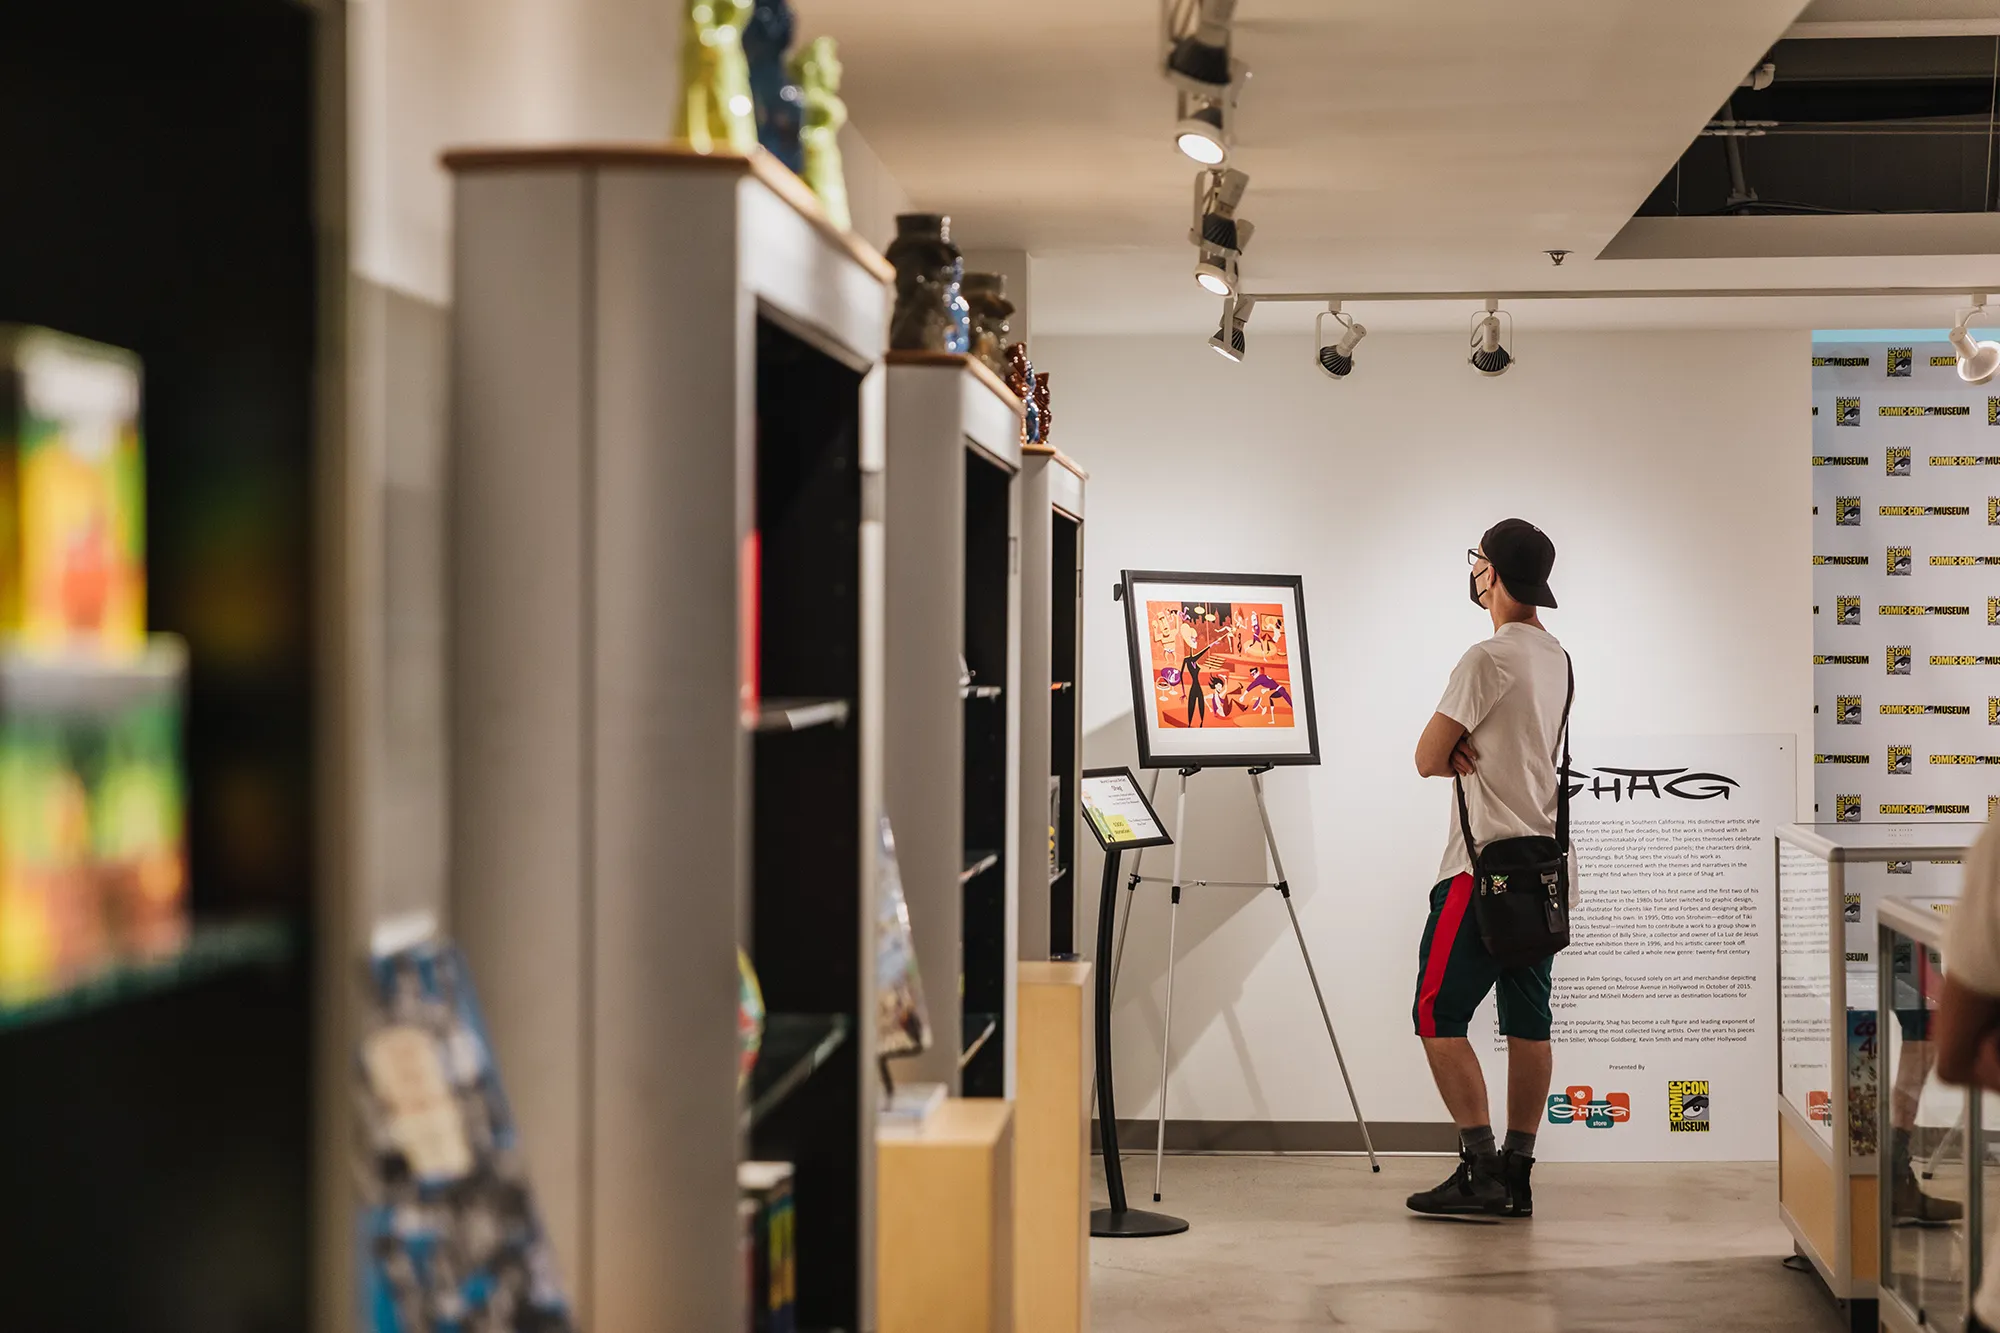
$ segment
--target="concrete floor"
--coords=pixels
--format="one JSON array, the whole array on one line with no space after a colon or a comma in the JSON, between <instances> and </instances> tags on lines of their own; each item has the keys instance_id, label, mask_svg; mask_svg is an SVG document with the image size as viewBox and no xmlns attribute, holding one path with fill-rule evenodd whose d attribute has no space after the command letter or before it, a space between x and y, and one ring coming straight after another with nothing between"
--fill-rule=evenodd
<instances>
[{"instance_id":1,"label":"concrete floor","mask_svg":"<svg viewBox=\"0 0 2000 1333\"><path fill-rule=\"evenodd\" d=\"M1385 1333L1684 1333L1688 1330L1842 1333L1849 1327L1815 1277L1783 1268L1792 1239L1777 1218L1775 1165L1544 1165L1536 1168L1536 1218L1520 1222L1465 1222L1417 1218L1402 1207L1405 1195L1443 1180L1452 1164L1444 1158L1384 1158L1382 1175L1370 1177L1365 1159L1227 1156L1168 1158L1163 1203L1150 1204L1152 1163L1126 1159L1131 1203L1188 1218L1189 1233L1155 1240L1092 1240L1094 1333L1290 1333L1335 1329ZM1100 1167L1095 1199L1105 1199Z\"/></svg>"}]
</instances>

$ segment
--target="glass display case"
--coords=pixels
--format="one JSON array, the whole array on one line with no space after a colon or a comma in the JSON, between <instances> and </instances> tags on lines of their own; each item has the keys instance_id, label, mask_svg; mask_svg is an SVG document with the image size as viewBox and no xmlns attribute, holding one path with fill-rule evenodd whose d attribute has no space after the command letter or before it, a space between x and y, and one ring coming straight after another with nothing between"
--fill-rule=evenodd
<instances>
[{"instance_id":1,"label":"glass display case","mask_svg":"<svg viewBox=\"0 0 2000 1333\"><path fill-rule=\"evenodd\" d=\"M1883 1093L1876 1101L1877 1142L1887 1155L1879 1160L1879 1318L1883 1328L1908 1333L1937 1329L1958 1333L1964 1327L1969 1295L1978 1281L1982 1246L1978 1242L1984 1172L1968 1172L1968 1162L1984 1162L1989 1135L1982 1128L1980 1097L1976 1092L1943 1086L1936 1077L1931 1025L1943 990L1942 946L1951 898L1887 898L1878 907L1877 994L1886 998L1888 1019L1881 1024Z\"/></svg>"},{"instance_id":2,"label":"glass display case","mask_svg":"<svg viewBox=\"0 0 2000 1333\"><path fill-rule=\"evenodd\" d=\"M1963 853L1985 826L1975 822L1795 825L1779 829L1775 851L1779 937L1779 1209L1800 1253L1812 1262L1836 1298L1849 1305L1857 1328L1873 1328L1880 1230L1878 1093L1882 1080L1877 1018L1880 977L1875 965L1878 906L1888 897L1955 898Z\"/></svg>"}]
</instances>

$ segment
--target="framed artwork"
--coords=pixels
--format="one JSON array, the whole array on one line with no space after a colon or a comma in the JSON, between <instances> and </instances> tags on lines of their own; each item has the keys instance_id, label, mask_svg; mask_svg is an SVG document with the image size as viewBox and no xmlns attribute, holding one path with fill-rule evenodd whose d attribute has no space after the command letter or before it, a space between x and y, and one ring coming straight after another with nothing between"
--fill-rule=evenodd
<instances>
[{"instance_id":1,"label":"framed artwork","mask_svg":"<svg viewBox=\"0 0 2000 1333\"><path fill-rule=\"evenodd\" d=\"M1228 767L1319 763L1319 752L1301 577L1282 575L1180 573L1127 570L1121 574L1140 765L1145 768Z\"/></svg>"}]
</instances>

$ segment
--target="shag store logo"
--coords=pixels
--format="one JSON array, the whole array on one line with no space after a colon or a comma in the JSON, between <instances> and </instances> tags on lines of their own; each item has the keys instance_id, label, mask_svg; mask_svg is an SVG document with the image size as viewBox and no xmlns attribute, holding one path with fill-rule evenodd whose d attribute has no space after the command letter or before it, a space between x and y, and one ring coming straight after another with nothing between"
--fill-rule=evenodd
<instances>
[{"instance_id":1,"label":"shag store logo","mask_svg":"<svg viewBox=\"0 0 2000 1333\"><path fill-rule=\"evenodd\" d=\"M1813 356L1812 361L1813 367L1866 368L1870 363L1870 358L1866 356Z\"/></svg>"},{"instance_id":2,"label":"shag store logo","mask_svg":"<svg viewBox=\"0 0 2000 1333\"><path fill-rule=\"evenodd\" d=\"M1877 409L1880 417L1914 418L1921 417L1948 417L1971 416L1970 405L1956 405L1902 406L1882 406Z\"/></svg>"},{"instance_id":3,"label":"shag store logo","mask_svg":"<svg viewBox=\"0 0 2000 1333\"><path fill-rule=\"evenodd\" d=\"M1971 513L1970 507L1965 505L1949 506L1886 506L1880 506L1879 513L1881 517L1952 517L1965 516Z\"/></svg>"},{"instance_id":4,"label":"shag store logo","mask_svg":"<svg viewBox=\"0 0 2000 1333\"><path fill-rule=\"evenodd\" d=\"M1866 567L1869 563L1869 557L1865 555L1817 555L1813 556L1813 565L1818 566L1843 566Z\"/></svg>"},{"instance_id":5,"label":"shag store logo","mask_svg":"<svg viewBox=\"0 0 2000 1333\"><path fill-rule=\"evenodd\" d=\"M1971 807L1967 804L1909 803L1887 803L1878 806L1879 813L1884 816L1928 815L1932 816L1969 814ZM1853 822L1858 822L1858 813L1856 818Z\"/></svg>"},{"instance_id":6,"label":"shag store logo","mask_svg":"<svg viewBox=\"0 0 2000 1333\"><path fill-rule=\"evenodd\" d=\"M1890 378L1908 378L1912 376L1913 368L1913 347L1889 347L1886 353L1886 376Z\"/></svg>"},{"instance_id":7,"label":"shag store logo","mask_svg":"<svg viewBox=\"0 0 2000 1333\"><path fill-rule=\"evenodd\" d=\"M1948 754L1935 754L1930 757L1931 764L1946 766L1977 766L2000 765L2000 755Z\"/></svg>"},{"instance_id":8,"label":"shag store logo","mask_svg":"<svg viewBox=\"0 0 2000 1333\"><path fill-rule=\"evenodd\" d=\"M1886 674L1894 676L1907 676L1911 674L1912 648L1908 645L1890 645L1885 648Z\"/></svg>"},{"instance_id":9,"label":"shag store logo","mask_svg":"<svg viewBox=\"0 0 2000 1333\"><path fill-rule=\"evenodd\" d=\"M1887 448L1885 455L1885 474L1893 477L1906 477L1911 475L1911 448Z\"/></svg>"},{"instance_id":10,"label":"shag store logo","mask_svg":"<svg viewBox=\"0 0 2000 1333\"><path fill-rule=\"evenodd\" d=\"M1815 666L1867 666L1870 660L1868 655L1840 654L1815 654L1813 661Z\"/></svg>"},{"instance_id":11,"label":"shag store logo","mask_svg":"<svg viewBox=\"0 0 2000 1333\"><path fill-rule=\"evenodd\" d=\"M1905 745L1900 746L1889 746L1887 753L1887 771L1890 775L1907 776L1913 772L1912 747Z\"/></svg>"},{"instance_id":12,"label":"shag store logo","mask_svg":"<svg viewBox=\"0 0 2000 1333\"><path fill-rule=\"evenodd\" d=\"M1931 666L2000 666L2000 655L1960 655L1932 655L1929 660Z\"/></svg>"},{"instance_id":13,"label":"shag store logo","mask_svg":"<svg viewBox=\"0 0 2000 1333\"><path fill-rule=\"evenodd\" d=\"M1859 496L1841 496L1836 499L1836 526L1858 527L1861 523L1862 508Z\"/></svg>"},{"instance_id":14,"label":"shag store logo","mask_svg":"<svg viewBox=\"0 0 2000 1333\"><path fill-rule=\"evenodd\" d=\"M1862 718L1862 696L1838 696L1836 706L1836 725L1860 725ZM1995 704L2000 704L2000 700L1996 700Z\"/></svg>"},{"instance_id":15,"label":"shag store logo","mask_svg":"<svg viewBox=\"0 0 2000 1333\"><path fill-rule=\"evenodd\" d=\"M1668 1083L1668 1127L1671 1132L1708 1132L1710 1128L1710 1085L1708 1080L1675 1080Z\"/></svg>"},{"instance_id":16,"label":"shag store logo","mask_svg":"<svg viewBox=\"0 0 2000 1333\"><path fill-rule=\"evenodd\" d=\"M1913 704L1883 704L1879 710L1882 715L1905 716L1969 716L1971 712L1971 705Z\"/></svg>"},{"instance_id":17,"label":"shag store logo","mask_svg":"<svg viewBox=\"0 0 2000 1333\"><path fill-rule=\"evenodd\" d=\"M1860 419L1859 397L1840 397L1835 399L1836 413L1836 426L1841 427L1851 427L1858 428Z\"/></svg>"},{"instance_id":18,"label":"shag store logo","mask_svg":"<svg viewBox=\"0 0 2000 1333\"><path fill-rule=\"evenodd\" d=\"M2000 556L1943 556L1935 555L1929 558L1929 564L1934 567L1971 567L2000 565Z\"/></svg>"},{"instance_id":19,"label":"shag store logo","mask_svg":"<svg viewBox=\"0 0 2000 1333\"><path fill-rule=\"evenodd\" d=\"M1589 1085L1567 1087L1563 1093L1549 1095L1547 1113L1549 1123L1553 1125L1581 1124L1591 1129L1608 1129L1631 1120L1630 1094L1611 1091L1598 1098Z\"/></svg>"},{"instance_id":20,"label":"shag store logo","mask_svg":"<svg viewBox=\"0 0 2000 1333\"><path fill-rule=\"evenodd\" d=\"M1885 559L1887 576L1911 576L1913 563L1912 548L1907 546L1887 547Z\"/></svg>"},{"instance_id":21,"label":"shag store logo","mask_svg":"<svg viewBox=\"0 0 2000 1333\"><path fill-rule=\"evenodd\" d=\"M1865 466L1871 461L1868 455L1815 455L1812 460L1812 465L1816 467L1834 467Z\"/></svg>"},{"instance_id":22,"label":"shag store logo","mask_svg":"<svg viewBox=\"0 0 2000 1333\"><path fill-rule=\"evenodd\" d=\"M1819 1123L1831 1123L1831 1105L1829 1092L1814 1090L1808 1092L1808 1115L1810 1120Z\"/></svg>"},{"instance_id":23,"label":"shag store logo","mask_svg":"<svg viewBox=\"0 0 2000 1333\"><path fill-rule=\"evenodd\" d=\"M1860 624L1861 599L1857 596L1842 596L1836 598L1837 616L1837 624L1843 626L1856 626Z\"/></svg>"},{"instance_id":24,"label":"shag store logo","mask_svg":"<svg viewBox=\"0 0 2000 1333\"><path fill-rule=\"evenodd\" d=\"M1970 616L1970 606L1934 605L1883 605L1877 608L1880 615L1908 617L1917 616Z\"/></svg>"},{"instance_id":25,"label":"shag store logo","mask_svg":"<svg viewBox=\"0 0 2000 1333\"><path fill-rule=\"evenodd\" d=\"M1865 765L1869 762L1870 756L1866 754L1846 754L1816 753L1814 763L1825 765L1848 765L1852 766Z\"/></svg>"},{"instance_id":26,"label":"shag store logo","mask_svg":"<svg viewBox=\"0 0 2000 1333\"><path fill-rule=\"evenodd\" d=\"M1857 823L1861 822L1862 806L1862 797L1858 794L1841 794L1836 796L1836 823Z\"/></svg>"},{"instance_id":27,"label":"shag store logo","mask_svg":"<svg viewBox=\"0 0 2000 1333\"><path fill-rule=\"evenodd\" d=\"M2000 465L2000 456L1962 455L1931 455L1928 460L1930 467L1967 467Z\"/></svg>"}]
</instances>

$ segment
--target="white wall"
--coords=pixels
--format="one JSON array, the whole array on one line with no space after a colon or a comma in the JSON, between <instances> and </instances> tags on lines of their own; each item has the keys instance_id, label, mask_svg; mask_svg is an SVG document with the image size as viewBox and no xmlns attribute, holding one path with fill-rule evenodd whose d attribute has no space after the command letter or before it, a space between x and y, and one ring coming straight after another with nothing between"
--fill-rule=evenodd
<instances>
[{"instance_id":1,"label":"white wall","mask_svg":"<svg viewBox=\"0 0 2000 1333\"><path fill-rule=\"evenodd\" d=\"M1807 333L1544 335L1524 345L1522 363L1495 381L1472 372L1460 336L1375 336L1362 345L1353 377L1336 384L1312 367L1310 338L1258 335L1253 322L1244 364L1223 362L1196 332L1174 338L1040 337L1036 365L1052 372L1056 444L1089 468L1084 718L1086 764L1135 763L1124 625L1109 593L1121 567L1304 574L1324 765L1266 778L1285 867L1366 1115L1377 1121L1444 1121L1409 1022L1418 942L1447 824L1450 787L1415 776L1412 750L1458 656L1491 625L1467 599L1465 550L1498 518L1524 516L1549 531L1560 552L1551 582L1564 606L1546 621L1576 656L1578 734L1811 733L1810 348ZM1201 1120L1345 1120L1346 1103L1279 897L1236 890L1192 889L1180 913L1169 1118ZM1164 889L1146 888L1127 948L1115 1015L1121 1118L1153 1115L1159 1072L1168 911ZM1220 770L1191 782L1185 877L1252 880L1267 876L1245 777ZM1801 746L1800 790L1811 797L1810 746ZM1159 800L1171 823L1175 776L1166 773ZM1079 883L1095 887L1101 866L1093 847ZM1166 858L1152 852L1145 873L1166 873Z\"/></svg>"}]
</instances>

